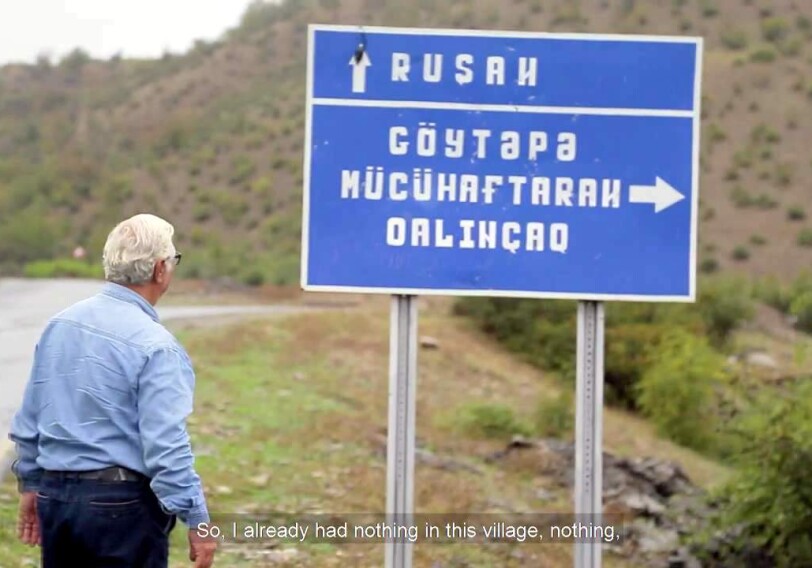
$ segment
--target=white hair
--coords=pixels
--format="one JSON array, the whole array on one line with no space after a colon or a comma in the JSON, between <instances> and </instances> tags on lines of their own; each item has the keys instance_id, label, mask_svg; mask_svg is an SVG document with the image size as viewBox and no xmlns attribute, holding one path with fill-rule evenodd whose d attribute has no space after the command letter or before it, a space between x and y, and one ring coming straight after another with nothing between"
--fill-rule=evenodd
<instances>
[{"instance_id":1,"label":"white hair","mask_svg":"<svg viewBox=\"0 0 812 568\"><path fill-rule=\"evenodd\" d=\"M175 255L176 251L172 241L174 227L164 219L150 214L138 214L119 223L109 234L103 252L103 263L106 280L113 283L135 285L148 283L152 278L155 262Z\"/></svg>"}]
</instances>

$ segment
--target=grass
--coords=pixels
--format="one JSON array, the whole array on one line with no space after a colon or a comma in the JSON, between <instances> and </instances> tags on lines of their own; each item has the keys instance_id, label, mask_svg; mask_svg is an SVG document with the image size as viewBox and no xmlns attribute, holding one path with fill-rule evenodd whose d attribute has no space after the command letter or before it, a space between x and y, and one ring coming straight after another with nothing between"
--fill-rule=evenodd
<instances>
[{"instance_id":1,"label":"grass","mask_svg":"<svg viewBox=\"0 0 812 568\"><path fill-rule=\"evenodd\" d=\"M213 515L273 512L299 514L319 512L341 514L381 512L385 507L388 346L388 311L385 303L370 300L357 309L295 315L224 326L182 330L177 333L191 354L198 374L195 413L190 423L198 469L204 481ZM494 510L569 512L571 495L540 475L538 459L529 456L503 463L485 461L486 456L504 447L509 438L480 439L458 431L459 414L474 403L508 404L520 419L531 420L540 400L560 396L561 384L512 358L474 330L471 323L451 316L443 301L425 301L419 332L440 338L440 349L420 351L417 414L417 445L444 459L475 467L456 471L417 461L415 491L416 513L485 512ZM218 554L218 566L375 566L383 563L383 544L332 545L307 542L298 545L264 544L224 544ZM484 566L571 566L572 545L555 544L543 546L486 544L416 545L414 566L447 565ZM609 408L605 415L605 449L621 455L648 455L678 460L696 482L707 486L725 479L725 468L656 436L645 421ZM0 490L0 566L11 568L35 564L37 552L18 545L14 539L15 487L9 479ZM185 532L181 524L174 534L171 566L187 566ZM607 552L604 565L617 567L630 565ZM554 494L552 503L540 499L539 486Z\"/></svg>"}]
</instances>

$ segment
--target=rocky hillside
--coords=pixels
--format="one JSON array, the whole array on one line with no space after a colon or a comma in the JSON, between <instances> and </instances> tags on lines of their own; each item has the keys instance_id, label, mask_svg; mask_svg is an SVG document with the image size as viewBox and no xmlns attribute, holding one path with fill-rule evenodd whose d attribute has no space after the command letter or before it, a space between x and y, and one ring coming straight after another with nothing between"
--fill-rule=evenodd
<instances>
[{"instance_id":1,"label":"rocky hillside","mask_svg":"<svg viewBox=\"0 0 812 568\"><path fill-rule=\"evenodd\" d=\"M248 9L240 25L214 43L199 42L188 54L151 61L120 59L94 61L78 50L57 63L44 58L32 66L6 66L0 70L0 271L12 272L31 260L65 255L81 244L95 257L111 224L124 215L147 209L170 218L178 227L187 276L232 276L247 282L296 282L298 270L306 33L307 23L329 23L497 29L699 35L705 38L701 197L701 269L706 272L725 270L790 278L812 262L812 205L808 186L812 177L812 153L805 144L812 136L812 2L796 0L295 0L276 4L257 2Z\"/></svg>"}]
</instances>

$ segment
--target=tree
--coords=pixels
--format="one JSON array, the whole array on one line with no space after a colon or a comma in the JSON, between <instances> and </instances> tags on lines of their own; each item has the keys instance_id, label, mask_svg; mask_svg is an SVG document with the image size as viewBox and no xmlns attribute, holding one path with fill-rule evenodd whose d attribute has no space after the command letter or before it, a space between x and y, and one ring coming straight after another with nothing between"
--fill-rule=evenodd
<instances>
[{"instance_id":1,"label":"tree","mask_svg":"<svg viewBox=\"0 0 812 568\"><path fill-rule=\"evenodd\" d=\"M644 373L636 388L638 404L643 413L652 420L661 434L669 437L678 443L703 451L715 450L716 439L714 426L718 423L715 394L724 377L724 360L711 346L705 338L680 329L668 333L654 349L651 359L652 363Z\"/></svg>"},{"instance_id":2,"label":"tree","mask_svg":"<svg viewBox=\"0 0 812 568\"><path fill-rule=\"evenodd\" d=\"M750 409L735 421L733 430L737 436L739 448L736 473L718 496L721 506L715 522L730 534L735 535L733 554L757 547L768 551L772 557L772 565L780 567L812 566L812 419L812 385L802 382L784 393L778 394L772 391L762 393Z\"/></svg>"},{"instance_id":3,"label":"tree","mask_svg":"<svg viewBox=\"0 0 812 568\"><path fill-rule=\"evenodd\" d=\"M68 54L61 60L60 65L62 67L71 73L79 73L86 64L91 61L90 55L82 49L77 47Z\"/></svg>"}]
</instances>

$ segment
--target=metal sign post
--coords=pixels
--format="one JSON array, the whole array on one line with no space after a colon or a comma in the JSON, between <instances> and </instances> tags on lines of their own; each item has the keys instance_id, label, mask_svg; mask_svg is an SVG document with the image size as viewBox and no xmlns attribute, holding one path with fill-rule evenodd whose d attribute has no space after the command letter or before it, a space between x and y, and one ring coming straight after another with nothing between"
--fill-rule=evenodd
<instances>
[{"instance_id":1,"label":"metal sign post","mask_svg":"<svg viewBox=\"0 0 812 568\"><path fill-rule=\"evenodd\" d=\"M413 296L393 296L391 301L390 328L390 357L387 482L387 522L392 525L411 523L414 509L415 422L417 367L417 298ZM410 568L412 564L413 544L408 542L388 541L385 546L385 568Z\"/></svg>"},{"instance_id":2,"label":"metal sign post","mask_svg":"<svg viewBox=\"0 0 812 568\"><path fill-rule=\"evenodd\" d=\"M582 301L578 306L576 400L575 495L575 513L578 521L597 524L601 523L602 505L602 453L604 362L604 306L602 302ZM599 540L594 542L575 542L574 568L601 568L601 544Z\"/></svg>"}]
</instances>

